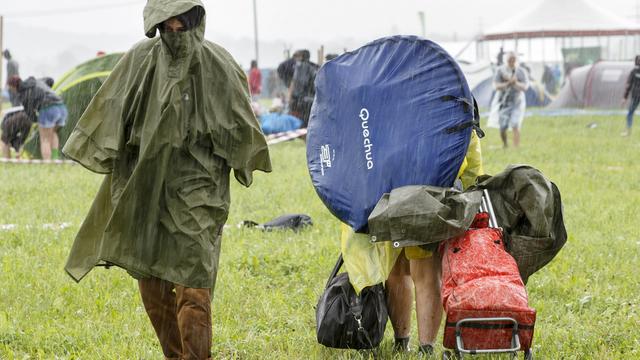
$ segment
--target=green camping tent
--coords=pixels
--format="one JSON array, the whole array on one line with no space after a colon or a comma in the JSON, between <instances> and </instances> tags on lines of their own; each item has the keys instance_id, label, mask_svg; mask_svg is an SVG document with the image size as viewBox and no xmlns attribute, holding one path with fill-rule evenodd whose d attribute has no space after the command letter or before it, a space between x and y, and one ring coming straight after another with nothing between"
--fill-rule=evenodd
<instances>
[{"instance_id":1,"label":"green camping tent","mask_svg":"<svg viewBox=\"0 0 640 360\"><path fill-rule=\"evenodd\" d=\"M64 75L56 82L52 88L61 96L68 109L69 115L65 126L58 131L60 145L60 149L64 146L70 134L74 128L78 120L102 84L123 55L123 53L114 53L94 58L75 67ZM35 127L25 145L25 149L31 157L37 158L41 158L39 140L39 134Z\"/></svg>"}]
</instances>

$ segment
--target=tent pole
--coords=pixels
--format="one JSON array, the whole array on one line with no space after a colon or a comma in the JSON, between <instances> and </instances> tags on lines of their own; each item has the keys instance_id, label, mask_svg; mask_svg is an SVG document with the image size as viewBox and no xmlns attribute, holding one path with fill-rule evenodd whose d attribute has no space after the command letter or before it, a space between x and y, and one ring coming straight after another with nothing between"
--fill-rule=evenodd
<instances>
[{"instance_id":1,"label":"tent pole","mask_svg":"<svg viewBox=\"0 0 640 360\"><path fill-rule=\"evenodd\" d=\"M259 64L259 50L258 29L258 22L257 13L256 0L253 0L253 4L254 22L254 31L255 51L255 59Z\"/></svg>"}]
</instances>

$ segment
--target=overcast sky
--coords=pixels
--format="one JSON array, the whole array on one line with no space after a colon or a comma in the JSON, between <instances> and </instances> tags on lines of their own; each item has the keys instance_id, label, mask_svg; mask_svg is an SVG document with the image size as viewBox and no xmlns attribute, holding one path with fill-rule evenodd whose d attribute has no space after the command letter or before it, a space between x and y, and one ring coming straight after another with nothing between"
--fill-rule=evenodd
<instances>
[{"instance_id":1,"label":"overcast sky","mask_svg":"<svg viewBox=\"0 0 640 360\"><path fill-rule=\"evenodd\" d=\"M418 12L424 11L427 37L446 37L470 38L482 29L486 29L541 2L542 0L334 0L256 0L261 53L273 50L263 48L277 46L280 54L285 47L299 48L324 43L347 47L390 34L422 34ZM87 50L125 51L135 42L143 38L142 13L145 0L0 0L0 14L5 15L5 47L14 48L27 65L44 56L43 49L49 51L58 41L61 47L68 46L70 40L77 36L91 35L93 40L82 45ZM204 0L207 13L207 38L224 46L228 44L233 55L242 63L247 63L253 51L253 0ZM625 18L634 19L640 4L638 0L609 0L596 2L599 6ZM268 67L278 60L266 57ZM48 39L45 44L38 44L37 37ZM51 40L46 36L56 34L57 40ZM59 60L60 54L50 54Z\"/></svg>"},{"instance_id":2,"label":"overcast sky","mask_svg":"<svg viewBox=\"0 0 640 360\"><path fill-rule=\"evenodd\" d=\"M292 37L328 38L349 36L370 38L382 35L396 29L405 33L415 33L420 31L417 11L425 11L428 32L469 34L478 31L481 25L488 26L540 2L540 0L382 0L256 0L258 9L260 34L266 39L276 39ZM98 33L125 34L133 33L142 34L142 10L146 1L124 0L0 0L0 12L5 14L9 26L13 23L34 26L44 26L51 29ZM208 31L244 36L253 36L253 19L252 0L204 0L208 15ZM595 2L600 6L622 16L633 18L636 14L637 0L609 0Z\"/></svg>"}]
</instances>

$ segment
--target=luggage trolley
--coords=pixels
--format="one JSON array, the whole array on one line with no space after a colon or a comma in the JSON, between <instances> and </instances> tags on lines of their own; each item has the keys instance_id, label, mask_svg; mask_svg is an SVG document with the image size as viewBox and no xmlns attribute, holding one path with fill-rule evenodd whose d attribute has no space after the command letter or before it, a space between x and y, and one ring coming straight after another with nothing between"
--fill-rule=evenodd
<instances>
[{"instance_id":1,"label":"luggage trolley","mask_svg":"<svg viewBox=\"0 0 640 360\"><path fill-rule=\"evenodd\" d=\"M456 345L452 350L444 350L442 357L443 360L455 359L463 359L465 355L488 354L501 354L499 353L511 354L511 359L516 359L519 351L524 351L524 360L533 360L533 354L531 350L531 343L533 332L533 324L529 325L522 324L512 316L478 317L474 316L470 310L468 316L459 319L455 323L455 332L449 331L445 331L443 343L447 349L446 343ZM463 329L470 329L470 331L477 329L491 330L494 329L500 331L494 335L503 337L503 343L509 342L504 336L510 336L510 343L510 347L487 348L468 348L465 344L464 333ZM478 213L488 213L488 224L489 228L499 229L488 191L484 188L482 198L481 204ZM520 334L523 328L530 332L526 335L523 342ZM478 344L477 338L471 342ZM447 308L447 320L449 317L449 312ZM535 310L533 310L534 314L533 318L535 323ZM455 338L455 341L451 338L452 334Z\"/></svg>"}]
</instances>

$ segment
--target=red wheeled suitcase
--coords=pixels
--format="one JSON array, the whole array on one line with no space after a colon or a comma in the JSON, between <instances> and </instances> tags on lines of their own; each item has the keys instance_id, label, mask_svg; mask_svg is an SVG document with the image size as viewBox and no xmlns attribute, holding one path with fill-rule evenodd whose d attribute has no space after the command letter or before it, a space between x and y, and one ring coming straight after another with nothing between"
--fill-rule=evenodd
<instances>
[{"instance_id":1,"label":"red wheeled suitcase","mask_svg":"<svg viewBox=\"0 0 640 360\"><path fill-rule=\"evenodd\" d=\"M536 312L528 306L528 299L524 284L520 277L517 265L512 256L505 251L502 229L487 227L489 216L487 212L478 214L472 228L463 235L443 242L440 248L442 256L442 287L441 294L446 316L446 321L443 344L445 348L454 349L457 356L461 357L466 354L525 351L525 359L532 359L531 348ZM447 358L451 353L445 352L443 358Z\"/></svg>"}]
</instances>

